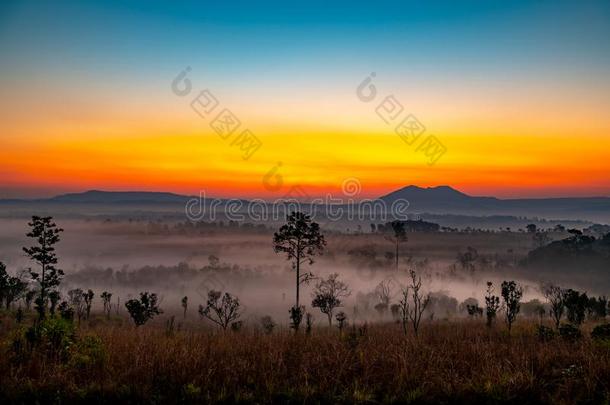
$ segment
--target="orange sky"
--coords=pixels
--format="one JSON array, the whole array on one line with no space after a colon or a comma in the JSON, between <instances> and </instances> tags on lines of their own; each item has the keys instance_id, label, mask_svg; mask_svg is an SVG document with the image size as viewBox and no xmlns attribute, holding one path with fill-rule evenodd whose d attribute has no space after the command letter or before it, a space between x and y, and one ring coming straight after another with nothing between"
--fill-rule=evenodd
<instances>
[{"instance_id":1,"label":"orange sky","mask_svg":"<svg viewBox=\"0 0 610 405\"><path fill-rule=\"evenodd\" d=\"M23 2L4 13L0 30L0 87L0 198L45 196L91 189L169 191L194 195L205 189L208 195L277 198L298 185L312 197L340 191L343 180L356 177L362 186L361 197L377 196L407 185L431 186L448 185L471 194L504 197L610 195L610 96L607 3L580 7L568 2L550 7L535 3L477 8L471 12L450 4L444 9L398 3L410 17L408 26L400 13L351 7L332 9L323 17L314 6L296 14L278 4L268 10L261 6L228 11L221 3L191 10L128 10L100 4L59 3L53 13L34 2ZM229 107L243 124L259 138L263 146L246 161L239 149L210 130L210 119L202 119L188 105L201 89L209 89L219 101L218 110ZM414 145L407 145L384 121L376 114L376 107L391 94L405 107L398 119L413 113L427 130ZM437 136L447 151L432 167L417 146L427 135ZM186 65L191 66L192 93L181 98L171 91L171 82ZM368 104L356 98L356 87L374 70L377 98ZM283 186L275 191L263 185L263 177L279 163Z\"/></svg>"}]
</instances>

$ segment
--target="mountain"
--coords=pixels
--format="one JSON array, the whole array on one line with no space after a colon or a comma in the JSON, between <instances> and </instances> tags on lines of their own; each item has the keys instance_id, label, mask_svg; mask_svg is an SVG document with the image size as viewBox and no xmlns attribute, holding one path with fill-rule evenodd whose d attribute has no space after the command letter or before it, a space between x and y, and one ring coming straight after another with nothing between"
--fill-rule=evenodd
<instances>
[{"instance_id":1,"label":"mountain","mask_svg":"<svg viewBox=\"0 0 610 405\"><path fill-rule=\"evenodd\" d=\"M470 196L448 186L444 186L423 188L415 186L407 186L379 198L389 204L399 199L409 200L409 209L415 212L444 213L459 214L536 216L550 218L583 219L606 222L610 221L610 198L606 197L545 198L511 199L502 199L491 197Z\"/></svg>"},{"instance_id":2,"label":"mountain","mask_svg":"<svg viewBox=\"0 0 610 405\"><path fill-rule=\"evenodd\" d=\"M507 215L512 216L583 220L610 224L610 198L606 197L570 198L502 199L491 197L471 196L448 186L429 187L425 188L409 185L379 198L389 206L398 199L408 200L409 204L409 213L451 214L478 216ZM166 211L183 211L185 203L195 197L163 192L116 192L92 190L81 193L64 194L49 199L29 200L0 200L0 204L7 213L6 207L10 207L14 211L17 207L21 207L20 212L31 212L33 203L38 211L42 208L55 208L79 206L79 211L90 211L89 206L108 207L113 211L122 210L137 210L157 206ZM213 199L208 196L206 206ZM245 207L248 201L242 200ZM228 201L221 200L221 204Z\"/></svg>"},{"instance_id":3,"label":"mountain","mask_svg":"<svg viewBox=\"0 0 610 405\"><path fill-rule=\"evenodd\" d=\"M422 212L433 212L437 211L450 212L456 210L462 210L479 209L485 206L490 206L499 201L496 197L473 197L463 193L448 186L443 186L423 188L412 185L409 185L379 198L387 203L391 203L396 200L401 199L409 201L411 209Z\"/></svg>"},{"instance_id":4,"label":"mountain","mask_svg":"<svg viewBox=\"0 0 610 405\"><path fill-rule=\"evenodd\" d=\"M72 203L77 204L84 203L89 204L93 203L100 204L118 204L116 203L142 204L184 203L193 197L164 192L111 192L105 191L91 190L81 193L64 194L49 199L46 201L57 203Z\"/></svg>"}]
</instances>

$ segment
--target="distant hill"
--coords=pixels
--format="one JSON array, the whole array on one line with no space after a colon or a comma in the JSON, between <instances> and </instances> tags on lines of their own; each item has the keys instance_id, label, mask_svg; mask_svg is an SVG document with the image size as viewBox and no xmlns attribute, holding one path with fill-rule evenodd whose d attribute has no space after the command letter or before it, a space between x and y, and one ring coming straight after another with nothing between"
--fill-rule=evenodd
<instances>
[{"instance_id":1,"label":"distant hill","mask_svg":"<svg viewBox=\"0 0 610 405\"><path fill-rule=\"evenodd\" d=\"M137 203L149 204L168 203L184 203L193 197L164 192L111 192L105 191L91 190L81 193L64 194L49 199L46 201L58 203L84 203L107 204L128 203L132 204Z\"/></svg>"},{"instance_id":2,"label":"distant hill","mask_svg":"<svg viewBox=\"0 0 610 405\"><path fill-rule=\"evenodd\" d=\"M409 201L409 212L414 213L449 214L479 216L506 215L520 217L535 217L553 219L576 219L610 224L610 197L517 199L501 199L494 197L471 196L448 186L429 187L425 188L409 185L379 198L391 206L392 202L401 199ZM28 200L0 200L0 205L13 207L33 204L58 207L70 205L107 205L119 210L122 204L134 208L138 205L149 206L157 205L175 208L181 210L188 200L196 197L164 192L120 192L91 190L84 192L59 195L48 199Z\"/></svg>"},{"instance_id":3,"label":"distant hill","mask_svg":"<svg viewBox=\"0 0 610 405\"><path fill-rule=\"evenodd\" d=\"M466 214L471 215L501 215L534 216L549 218L575 218L606 222L610 221L610 198L606 197L542 198L536 199L532 198L526 199L501 199L493 197L486 197L470 196L448 186L444 186L423 188L415 186L407 186L379 198L389 204L398 199L403 199L409 201L409 208L415 212Z\"/></svg>"},{"instance_id":4,"label":"distant hill","mask_svg":"<svg viewBox=\"0 0 610 405\"><path fill-rule=\"evenodd\" d=\"M448 186L443 186L423 188L412 185L409 185L379 198L389 203L399 199L403 199L409 201L411 208L420 211L430 212L439 210L445 212L456 210L480 209L482 207L490 206L499 201L496 197L472 197Z\"/></svg>"}]
</instances>

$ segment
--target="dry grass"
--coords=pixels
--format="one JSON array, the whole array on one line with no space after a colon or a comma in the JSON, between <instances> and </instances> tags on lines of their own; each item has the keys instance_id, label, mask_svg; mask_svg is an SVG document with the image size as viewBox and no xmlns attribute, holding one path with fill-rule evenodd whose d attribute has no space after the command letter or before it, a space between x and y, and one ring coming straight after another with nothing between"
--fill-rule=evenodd
<instances>
[{"instance_id":1,"label":"dry grass","mask_svg":"<svg viewBox=\"0 0 610 405\"><path fill-rule=\"evenodd\" d=\"M180 331L168 336L162 327L152 326L136 329L131 326L102 322L80 328L79 341L86 341L85 336L97 336L102 340L92 349L75 344L63 358L36 352L26 358L16 359L12 345L15 325L6 320L2 325L2 355L0 359L0 402L52 402L60 399L64 402L112 402L207 403L211 402L354 403L542 403L557 404L580 403L608 403L610 396L610 345L593 341L587 337L573 344L557 338L549 342L541 342L535 335L535 324L518 323L510 337L502 327L489 331L479 322L462 321L424 324L419 337L403 335L397 325L372 325L365 331L350 328L340 336L337 330L316 329L308 336L302 333L295 335L284 329L267 336L258 330L221 333L206 331Z\"/></svg>"}]
</instances>

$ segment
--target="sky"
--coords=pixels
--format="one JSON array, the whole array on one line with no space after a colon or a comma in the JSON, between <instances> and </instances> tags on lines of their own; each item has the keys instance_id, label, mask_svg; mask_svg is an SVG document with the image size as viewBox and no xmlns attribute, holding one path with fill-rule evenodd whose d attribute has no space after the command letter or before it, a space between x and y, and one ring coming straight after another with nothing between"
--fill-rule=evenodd
<instances>
[{"instance_id":1,"label":"sky","mask_svg":"<svg viewBox=\"0 0 610 405\"><path fill-rule=\"evenodd\" d=\"M610 196L610 1L413 2L309 1L305 2L199 1L5 1L0 4L0 198L41 197L92 189L167 191L194 195L203 190L213 196L278 198L298 190L312 197L341 192L347 183L357 184L357 197L379 196L406 185L432 186L449 185L469 194L508 197ZM417 131L401 137L395 128L415 120ZM223 127L227 109L240 126Z\"/></svg>"}]
</instances>

